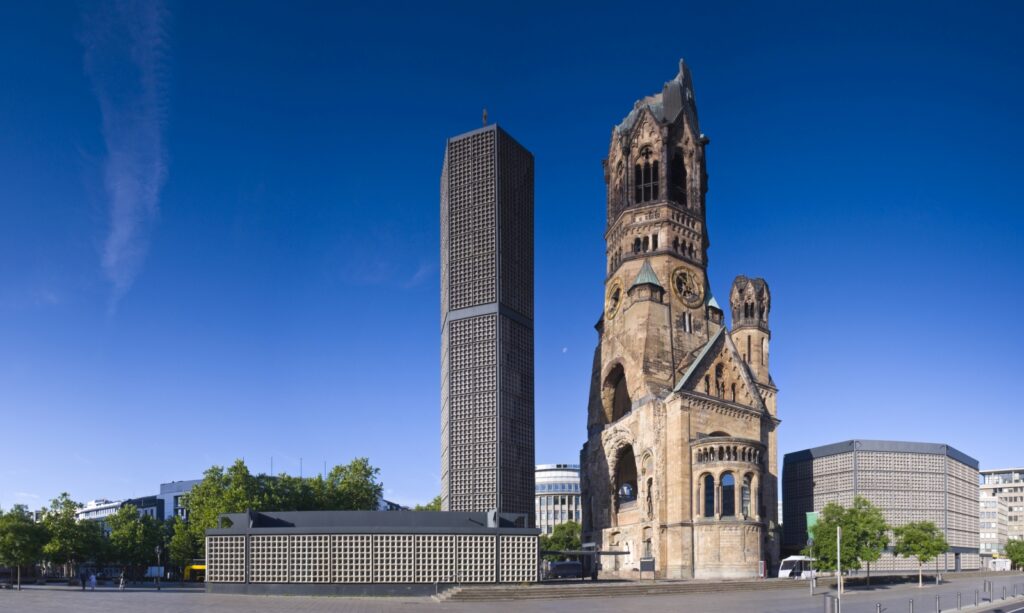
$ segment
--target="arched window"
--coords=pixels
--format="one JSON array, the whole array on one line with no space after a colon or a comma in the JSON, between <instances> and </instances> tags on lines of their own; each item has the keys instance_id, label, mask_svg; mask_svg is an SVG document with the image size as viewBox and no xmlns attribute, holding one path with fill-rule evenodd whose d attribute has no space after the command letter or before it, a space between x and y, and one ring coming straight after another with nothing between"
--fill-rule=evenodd
<instances>
[{"instance_id":1,"label":"arched window","mask_svg":"<svg viewBox=\"0 0 1024 613\"><path fill-rule=\"evenodd\" d=\"M751 503L751 478L748 474L744 479L741 494L741 512L743 516L748 517L753 516L750 505Z\"/></svg>"},{"instance_id":2,"label":"arched window","mask_svg":"<svg viewBox=\"0 0 1024 613\"><path fill-rule=\"evenodd\" d=\"M715 392L717 396L724 397L725 386L724 381L724 367L721 363L715 366Z\"/></svg>"},{"instance_id":3,"label":"arched window","mask_svg":"<svg viewBox=\"0 0 1024 613\"><path fill-rule=\"evenodd\" d=\"M703 517L714 517L715 497L715 485L713 475L706 475L703 480Z\"/></svg>"},{"instance_id":4,"label":"arched window","mask_svg":"<svg viewBox=\"0 0 1024 613\"><path fill-rule=\"evenodd\" d=\"M673 241L673 251L678 252L679 250L679 241L678 237L675 237Z\"/></svg>"},{"instance_id":5,"label":"arched window","mask_svg":"<svg viewBox=\"0 0 1024 613\"><path fill-rule=\"evenodd\" d=\"M635 181L635 201L638 203L651 201L659 199L659 163L657 159L652 159L652 153L650 148L645 148L641 153L643 161L636 164L634 173Z\"/></svg>"},{"instance_id":6,"label":"arched window","mask_svg":"<svg viewBox=\"0 0 1024 613\"><path fill-rule=\"evenodd\" d=\"M642 251L646 253L649 249L649 237L645 236L642 239Z\"/></svg>"},{"instance_id":7,"label":"arched window","mask_svg":"<svg viewBox=\"0 0 1024 613\"><path fill-rule=\"evenodd\" d=\"M722 498L721 509L721 516L726 517L735 516L736 512L735 505L735 479L731 473L726 473L722 476L721 487L721 494Z\"/></svg>"},{"instance_id":8,"label":"arched window","mask_svg":"<svg viewBox=\"0 0 1024 613\"><path fill-rule=\"evenodd\" d=\"M704 379L704 388L705 394L710 395L710 376L706 375Z\"/></svg>"},{"instance_id":9,"label":"arched window","mask_svg":"<svg viewBox=\"0 0 1024 613\"><path fill-rule=\"evenodd\" d=\"M638 237L634 239L633 246L633 252L635 253L639 253L641 249L642 245L642 240Z\"/></svg>"},{"instance_id":10,"label":"arched window","mask_svg":"<svg viewBox=\"0 0 1024 613\"><path fill-rule=\"evenodd\" d=\"M631 446L627 446L620 452L616 469L615 487L617 502L620 508L624 504L635 503L637 496L637 470L635 457Z\"/></svg>"},{"instance_id":11,"label":"arched window","mask_svg":"<svg viewBox=\"0 0 1024 613\"><path fill-rule=\"evenodd\" d=\"M618 203L620 207L627 205L625 171L624 166L622 161L619 161L616 171L616 175L618 183Z\"/></svg>"},{"instance_id":12,"label":"arched window","mask_svg":"<svg viewBox=\"0 0 1024 613\"><path fill-rule=\"evenodd\" d=\"M643 175L642 164L638 163L635 167L634 180L634 199L636 203L643 202Z\"/></svg>"},{"instance_id":13,"label":"arched window","mask_svg":"<svg viewBox=\"0 0 1024 613\"><path fill-rule=\"evenodd\" d=\"M685 206L687 202L686 190L687 178L686 167L682 147L675 147L671 161L670 172L671 197L679 203Z\"/></svg>"},{"instance_id":14,"label":"arched window","mask_svg":"<svg viewBox=\"0 0 1024 613\"><path fill-rule=\"evenodd\" d=\"M618 419L630 412L632 404L628 391L627 382L622 365L618 364L612 370L607 377L603 386L602 395L609 423Z\"/></svg>"},{"instance_id":15,"label":"arched window","mask_svg":"<svg viewBox=\"0 0 1024 613\"><path fill-rule=\"evenodd\" d=\"M731 399L732 401L736 401L736 384L732 382L731 387Z\"/></svg>"}]
</instances>

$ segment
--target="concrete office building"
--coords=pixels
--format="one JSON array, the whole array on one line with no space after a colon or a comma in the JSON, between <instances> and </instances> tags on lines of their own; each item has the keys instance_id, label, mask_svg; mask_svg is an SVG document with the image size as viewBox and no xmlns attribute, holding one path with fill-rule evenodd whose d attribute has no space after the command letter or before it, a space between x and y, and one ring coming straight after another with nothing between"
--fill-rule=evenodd
<instances>
[{"instance_id":1,"label":"concrete office building","mask_svg":"<svg viewBox=\"0 0 1024 613\"><path fill-rule=\"evenodd\" d=\"M206 532L207 591L256 594L318 594L322 595L393 594L434 594L435 584L446 586L458 583L518 583L536 581L538 562L537 530L515 527L517 516L505 517L491 513L314 511L310 512L242 513L221 515L221 526Z\"/></svg>"},{"instance_id":2,"label":"concrete office building","mask_svg":"<svg viewBox=\"0 0 1024 613\"><path fill-rule=\"evenodd\" d=\"M495 124L448 139L441 178L441 375L441 449L442 507L443 511L521 513L531 525L534 505L533 214L533 155Z\"/></svg>"},{"instance_id":3,"label":"concrete office building","mask_svg":"<svg viewBox=\"0 0 1024 613\"><path fill-rule=\"evenodd\" d=\"M101 521L114 514L120 509L124 501L113 501L106 499L95 499L87 502L79 509L75 513L75 518L80 521L90 520L95 521Z\"/></svg>"},{"instance_id":4,"label":"concrete office building","mask_svg":"<svg viewBox=\"0 0 1024 613\"><path fill-rule=\"evenodd\" d=\"M988 568L994 558L1000 558L1005 552L1005 547L1008 540L1008 506L1006 500L989 490L982 489L979 498L979 519L980 553L984 567Z\"/></svg>"},{"instance_id":5,"label":"concrete office building","mask_svg":"<svg viewBox=\"0 0 1024 613\"><path fill-rule=\"evenodd\" d=\"M532 527L534 484L533 307L533 156L497 126L487 126L448 140L444 161L441 188L442 422L442 512L412 512L397 510L227 514L220 517L221 526L206 532L207 589L218 593L425 594L454 583L523 583L537 580L540 532ZM382 501L380 509L399 506Z\"/></svg>"},{"instance_id":6,"label":"concrete office building","mask_svg":"<svg viewBox=\"0 0 1024 613\"><path fill-rule=\"evenodd\" d=\"M783 525L783 547L792 552L806 546L806 512L819 512L830 502L850 507L856 496L864 497L881 510L890 525L897 526L916 521L931 521L943 531L951 549L928 566L946 571L979 569L978 461L948 445L889 441L851 440L786 454L784 458L783 473L784 518ZM918 568L916 559L897 557L887 551L871 569L881 571L912 571Z\"/></svg>"},{"instance_id":7,"label":"concrete office building","mask_svg":"<svg viewBox=\"0 0 1024 613\"><path fill-rule=\"evenodd\" d=\"M1007 516L1007 539L1024 539L1024 468L985 470L980 472L980 490L988 495L995 496L1005 503Z\"/></svg>"},{"instance_id":8,"label":"concrete office building","mask_svg":"<svg viewBox=\"0 0 1024 613\"><path fill-rule=\"evenodd\" d=\"M185 480L160 484L160 493L156 496L163 501L164 516L163 519L168 519L176 516L184 519L188 519L185 503L188 494L192 488L201 482L201 480Z\"/></svg>"},{"instance_id":9,"label":"concrete office building","mask_svg":"<svg viewBox=\"0 0 1024 613\"><path fill-rule=\"evenodd\" d=\"M555 526L570 521L581 522L582 518L580 486L580 466L576 464L538 464L535 471L536 491L535 501L536 527L546 534L550 534Z\"/></svg>"}]
</instances>

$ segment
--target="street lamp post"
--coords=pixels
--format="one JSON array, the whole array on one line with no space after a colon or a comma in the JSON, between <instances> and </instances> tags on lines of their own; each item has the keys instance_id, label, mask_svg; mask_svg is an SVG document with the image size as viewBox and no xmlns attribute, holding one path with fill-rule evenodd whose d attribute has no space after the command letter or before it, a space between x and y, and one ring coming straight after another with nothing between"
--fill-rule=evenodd
<instances>
[{"instance_id":1,"label":"street lamp post","mask_svg":"<svg viewBox=\"0 0 1024 613\"><path fill-rule=\"evenodd\" d=\"M837 598L839 611L841 612L841 598L843 591L843 581L841 569L841 544L842 530L841 526L837 526L837 559L836 557L837 565Z\"/></svg>"},{"instance_id":2,"label":"street lamp post","mask_svg":"<svg viewBox=\"0 0 1024 613\"><path fill-rule=\"evenodd\" d=\"M156 558L157 556L156 581L156 587L159 592L161 588L160 583L160 577L161 571L160 566L160 562L162 551L162 547L158 544L155 548Z\"/></svg>"}]
</instances>

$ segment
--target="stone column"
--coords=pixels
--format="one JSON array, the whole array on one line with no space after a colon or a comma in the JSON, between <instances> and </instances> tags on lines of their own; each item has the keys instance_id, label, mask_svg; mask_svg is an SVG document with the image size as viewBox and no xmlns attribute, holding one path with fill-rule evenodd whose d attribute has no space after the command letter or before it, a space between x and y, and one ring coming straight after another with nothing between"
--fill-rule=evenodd
<instances>
[{"instance_id":1,"label":"stone column","mask_svg":"<svg viewBox=\"0 0 1024 613\"><path fill-rule=\"evenodd\" d=\"M734 508L736 518L743 518L742 501L742 490L743 488L741 478L737 478L737 473L733 473L734 485Z\"/></svg>"},{"instance_id":2,"label":"stone column","mask_svg":"<svg viewBox=\"0 0 1024 613\"><path fill-rule=\"evenodd\" d=\"M714 482L715 492L715 497L714 495L715 502L714 507L716 520L720 520L722 511L722 490L720 478L715 478Z\"/></svg>"},{"instance_id":3,"label":"stone column","mask_svg":"<svg viewBox=\"0 0 1024 613\"><path fill-rule=\"evenodd\" d=\"M753 516L757 522L761 520L759 508L760 492L760 477L756 472L752 478L751 489L751 511Z\"/></svg>"}]
</instances>

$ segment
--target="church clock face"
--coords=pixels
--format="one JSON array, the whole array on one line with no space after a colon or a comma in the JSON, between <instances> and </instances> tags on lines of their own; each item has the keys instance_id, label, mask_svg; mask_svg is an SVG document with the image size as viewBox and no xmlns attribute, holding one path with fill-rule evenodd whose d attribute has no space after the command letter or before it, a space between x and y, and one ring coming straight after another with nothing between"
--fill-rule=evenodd
<instances>
[{"instance_id":1,"label":"church clock face","mask_svg":"<svg viewBox=\"0 0 1024 613\"><path fill-rule=\"evenodd\" d=\"M606 297L605 311L607 319L613 319L618 311L622 301L622 285L619 280L615 280L609 285Z\"/></svg>"},{"instance_id":2,"label":"church clock face","mask_svg":"<svg viewBox=\"0 0 1024 613\"><path fill-rule=\"evenodd\" d=\"M672 284L673 290L676 294L688 307L693 308L699 307L703 303L704 295L704 291L703 284L699 283L695 275L691 272L684 268L680 267L675 270L672 275Z\"/></svg>"}]
</instances>

